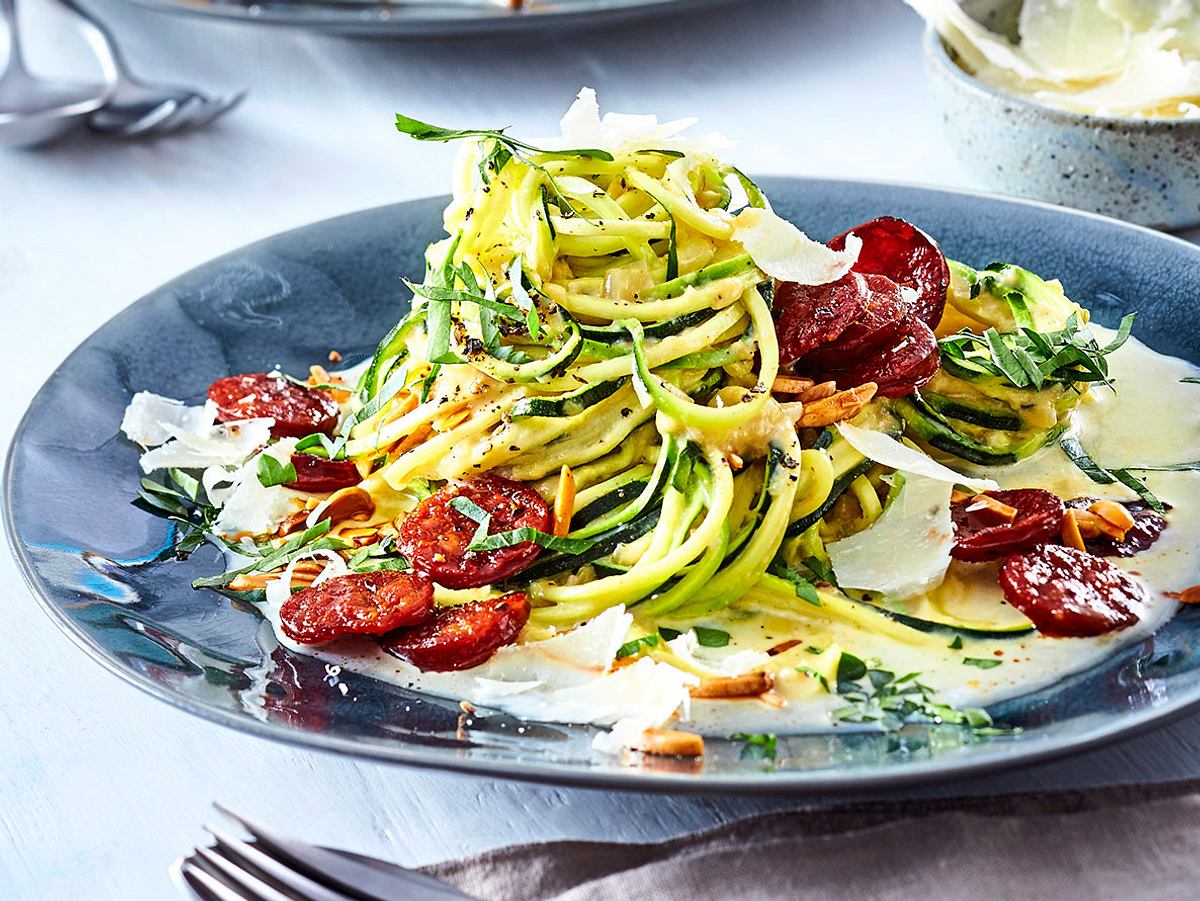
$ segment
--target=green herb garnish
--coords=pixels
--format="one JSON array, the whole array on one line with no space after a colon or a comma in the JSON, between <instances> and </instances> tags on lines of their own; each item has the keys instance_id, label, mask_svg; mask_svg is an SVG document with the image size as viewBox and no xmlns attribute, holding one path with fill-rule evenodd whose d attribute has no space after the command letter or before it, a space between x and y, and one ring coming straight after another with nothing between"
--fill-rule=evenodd
<instances>
[{"instance_id":1,"label":"green herb garnish","mask_svg":"<svg viewBox=\"0 0 1200 901\"><path fill-rule=\"evenodd\" d=\"M982 669L990 669L999 666L1003 661L992 658L982 658L964 657L962 661L963 665L970 666Z\"/></svg>"},{"instance_id":2,"label":"green herb garnish","mask_svg":"<svg viewBox=\"0 0 1200 901\"><path fill-rule=\"evenodd\" d=\"M657 645L660 637L656 634L650 634L630 640L619 647L616 653L616 658L619 659L639 654L643 649L647 649Z\"/></svg>"},{"instance_id":3,"label":"green herb garnish","mask_svg":"<svg viewBox=\"0 0 1200 901\"><path fill-rule=\"evenodd\" d=\"M523 527L518 529L494 534L481 538L473 539L467 551L483 551L494 550L527 542L531 542L543 548L569 554L579 554L591 549L597 543L589 539L560 537L529 527Z\"/></svg>"},{"instance_id":4,"label":"green herb garnish","mask_svg":"<svg viewBox=\"0 0 1200 901\"><path fill-rule=\"evenodd\" d=\"M709 627L695 626L693 630L700 646L714 648L728 646L730 639L729 633L719 629Z\"/></svg>"},{"instance_id":5,"label":"green herb garnish","mask_svg":"<svg viewBox=\"0 0 1200 901\"><path fill-rule=\"evenodd\" d=\"M205 500L201 500L201 485L196 478L181 470L172 468L167 470L167 482L157 482L147 477L141 479L136 498L133 503L150 513L167 519L177 524L176 539L170 550L179 559L185 559L203 544L218 515L218 510Z\"/></svg>"},{"instance_id":6,"label":"green herb garnish","mask_svg":"<svg viewBox=\"0 0 1200 901\"><path fill-rule=\"evenodd\" d=\"M490 514L467 497L459 495L450 500L449 506L453 509L477 523L477 527L468 546L468 550L488 537L491 518Z\"/></svg>"},{"instance_id":7,"label":"green herb garnish","mask_svg":"<svg viewBox=\"0 0 1200 901\"><path fill-rule=\"evenodd\" d=\"M1124 344L1129 337L1136 313L1123 317L1114 340L1102 348L1089 329L1081 324L1077 314L1072 314L1062 330L1054 332L1038 332L1026 325L1015 332L1000 333L992 326L981 335L965 330L940 340L940 352L972 369L1004 379L1016 388L1039 390L1048 384L1074 385L1078 383L1100 382L1112 388L1106 357Z\"/></svg>"},{"instance_id":8,"label":"green herb garnish","mask_svg":"<svg viewBox=\"0 0 1200 901\"><path fill-rule=\"evenodd\" d=\"M296 481L297 473L293 464L289 460L286 464L267 453L263 453L258 457L257 468L257 477L261 485L265 487L272 487Z\"/></svg>"},{"instance_id":9,"label":"green herb garnish","mask_svg":"<svg viewBox=\"0 0 1200 901\"><path fill-rule=\"evenodd\" d=\"M743 742L741 756L744 759L775 761L777 753L777 736L773 733L736 733L729 738L734 741Z\"/></svg>"}]
</instances>

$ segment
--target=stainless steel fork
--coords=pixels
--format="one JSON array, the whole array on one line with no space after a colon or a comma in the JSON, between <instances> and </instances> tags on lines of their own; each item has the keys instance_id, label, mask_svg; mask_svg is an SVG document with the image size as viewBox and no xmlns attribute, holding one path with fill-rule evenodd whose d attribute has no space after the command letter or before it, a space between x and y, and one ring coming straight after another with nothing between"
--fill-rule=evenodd
<instances>
[{"instance_id":1,"label":"stainless steel fork","mask_svg":"<svg viewBox=\"0 0 1200 901\"><path fill-rule=\"evenodd\" d=\"M207 824L205 828L215 840L213 846L197 848L172 866L171 874L182 890L203 901L361 901L446 901L472 898L449 885L412 870L375 859L310 845L281 835L215 804L217 810L241 826L254 840L248 842L222 829Z\"/></svg>"}]
</instances>

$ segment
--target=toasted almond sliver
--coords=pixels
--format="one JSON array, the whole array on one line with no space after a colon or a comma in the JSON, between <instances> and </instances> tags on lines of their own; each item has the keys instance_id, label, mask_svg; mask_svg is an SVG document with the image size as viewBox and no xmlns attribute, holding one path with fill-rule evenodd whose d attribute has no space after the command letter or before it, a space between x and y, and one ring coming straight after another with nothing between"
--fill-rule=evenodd
<instances>
[{"instance_id":1,"label":"toasted almond sliver","mask_svg":"<svg viewBox=\"0 0 1200 901\"><path fill-rule=\"evenodd\" d=\"M827 381L822 383L813 385L800 393L798 399L803 402L810 403L827 398L837 393L836 381Z\"/></svg>"},{"instance_id":2,"label":"toasted almond sliver","mask_svg":"<svg viewBox=\"0 0 1200 901\"><path fill-rule=\"evenodd\" d=\"M339 489L331 495L327 506L324 510L322 518L328 518L333 525L349 519L365 519L374 513L375 507L374 501L370 494L365 490L356 486Z\"/></svg>"},{"instance_id":3,"label":"toasted almond sliver","mask_svg":"<svg viewBox=\"0 0 1200 901\"><path fill-rule=\"evenodd\" d=\"M774 678L772 674L760 671L755 671L732 677L718 677L702 679L701 684L690 689L690 695L694 698L715 699L759 696L772 689L774 684Z\"/></svg>"},{"instance_id":4,"label":"toasted almond sliver","mask_svg":"<svg viewBox=\"0 0 1200 901\"><path fill-rule=\"evenodd\" d=\"M987 520L1000 524L1013 523L1019 510L985 494L980 494L975 496L966 508L966 512L974 513Z\"/></svg>"},{"instance_id":5,"label":"toasted almond sliver","mask_svg":"<svg viewBox=\"0 0 1200 901\"><path fill-rule=\"evenodd\" d=\"M951 494L951 503L955 505L963 503L971 499L976 496L975 494L954 489Z\"/></svg>"},{"instance_id":6,"label":"toasted almond sliver","mask_svg":"<svg viewBox=\"0 0 1200 901\"><path fill-rule=\"evenodd\" d=\"M1125 535L1136 523L1133 517L1125 506L1112 500L1103 499L1094 503L1088 508L1089 512L1093 513L1120 532L1119 540L1123 540Z\"/></svg>"},{"instance_id":7,"label":"toasted almond sliver","mask_svg":"<svg viewBox=\"0 0 1200 901\"><path fill-rule=\"evenodd\" d=\"M1064 514L1061 526L1061 535L1063 544L1077 550L1086 552L1086 547L1080 531L1076 509L1067 509Z\"/></svg>"},{"instance_id":8,"label":"toasted almond sliver","mask_svg":"<svg viewBox=\"0 0 1200 901\"><path fill-rule=\"evenodd\" d=\"M704 753L704 744L702 736L694 733L670 729L652 728L645 731L629 742L628 747L633 750L658 756L701 757Z\"/></svg>"},{"instance_id":9,"label":"toasted almond sliver","mask_svg":"<svg viewBox=\"0 0 1200 901\"><path fill-rule=\"evenodd\" d=\"M560 537L564 537L569 533L571 520L573 515L576 490L575 480L570 467L564 464L561 468L557 491L555 495L553 517L553 535Z\"/></svg>"},{"instance_id":10,"label":"toasted almond sliver","mask_svg":"<svg viewBox=\"0 0 1200 901\"><path fill-rule=\"evenodd\" d=\"M798 394L814 385L813 379L784 375L777 375L770 390L774 393L793 394Z\"/></svg>"},{"instance_id":11,"label":"toasted almond sliver","mask_svg":"<svg viewBox=\"0 0 1200 901\"><path fill-rule=\"evenodd\" d=\"M1188 588L1179 593L1179 599L1181 603L1188 604L1200 604L1200 585L1196 585Z\"/></svg>"},{"instance_id":12,"label":"toasted almond sliver","mask_svg":"<svg viewBox=\"0 0 1200 901\"><path fill-rule=\"evenodd\" d=\"M802 643L800 640L795 639L784 641L769 648L766 653L771 656L776 656L794 648Z\"/></svg>"},{"instance_id":13,"label":"toasted almond sliver","mask_svg":"<svg viewBox=\"0 0 1200 901\"><path fill-rule=\"evenodd\" d=\"M849 389L840 391L825 398L804 404L802 413L796 423L800 427L819 427L850 419L857 415L862 409L875 395L877 388L876 383L871 382Z\"/></svg>"}]
</instances>

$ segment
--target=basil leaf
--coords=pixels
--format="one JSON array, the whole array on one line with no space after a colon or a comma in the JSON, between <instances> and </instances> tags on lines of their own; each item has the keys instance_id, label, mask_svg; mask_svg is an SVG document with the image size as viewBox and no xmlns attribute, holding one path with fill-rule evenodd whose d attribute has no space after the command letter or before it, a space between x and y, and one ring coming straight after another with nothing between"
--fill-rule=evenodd
<instances>
[{"instance_id":1,"label":"basil leaf","mask_svg":"<svg viewBox=\"0 0 1200 901\"><path fill-rule=\"evenodd\" d=\"M630 640L619 647L615 655L617 659L628 657L639 653L644 649L652 647L657 645L660 637L656 634L650 634Z\"/></svg>"},{"instance_id":2,"label":"basil leaf","mask_svg":"<svg viewBox=\"0 0 1200 901\"><path fill-rule=\"evenodd\" d=\"M257 470L257 476L260 483L265 487L272 487L296 481L297 477L296 469L290 461L284 464L268 453L263 453L258 457Z\"/></svg>"},{"instance_id":3,"label":"basil leaf","mask_svg":"<svg viewBox=\"0 0 1200 901\"><path fill-rule=\"evenodd\" d=\"M964 657L962 663L964 665L976 667L982 669L989 669L1001 665L1002 661L998 659Z\"/></svg>"},{"instance_id":4,"label":"basil leaf","mask_svg":"<svg viewBox=\"0 0 1200 901\"><path fill-rule=\"evenodd\" d=\"M700 626L696 626L692 628L696 635L699 645L706 647L724 647L728 645L730 640L729 633L719 629Z\"/></svg>"}]
</instances>

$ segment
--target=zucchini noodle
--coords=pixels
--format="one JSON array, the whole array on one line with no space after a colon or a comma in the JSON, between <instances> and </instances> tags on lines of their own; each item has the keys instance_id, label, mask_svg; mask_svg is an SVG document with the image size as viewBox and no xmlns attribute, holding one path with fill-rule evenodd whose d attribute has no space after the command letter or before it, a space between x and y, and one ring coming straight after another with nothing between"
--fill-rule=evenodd
<instances>
[{"instance_id":1,"label":"zucchini noodle","mask_svg":"<svg viewBox=\"0 0 1200 901\"><path fill-rule=\"evenodd\" d=\"M749 591L779 600L780 588L767 574L793 528L849 485L866 518L879 512L868 503L866 478L838 483L854 450L845 445L807 449L770 391L779 369L779 351L769 303L772 283L734 238L730 185L744 184L743 177L711 156L649 149L612 154L612 160L568 153L499 154L494 138L468 142L455 168L454 197L445 214L446 239L429 246L425 282L414 287L414 310L386 337L358 388L345 454L371 473L362 485L371 492L404 491L414 479L460 480L488 472L529 483L551 499L560 467L570 467L579 492L568 538L604 552L546 553L514 580L532 599L535 628L572 626L618 604L632 608L639 621L700 619L735 603Z\"/></svg>"}]
</instances>

